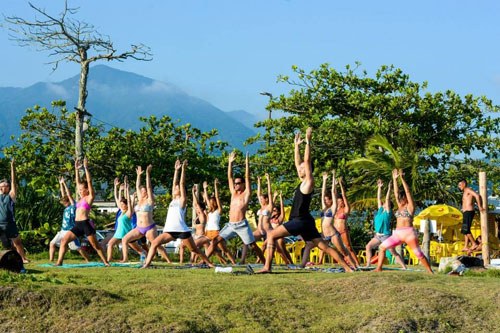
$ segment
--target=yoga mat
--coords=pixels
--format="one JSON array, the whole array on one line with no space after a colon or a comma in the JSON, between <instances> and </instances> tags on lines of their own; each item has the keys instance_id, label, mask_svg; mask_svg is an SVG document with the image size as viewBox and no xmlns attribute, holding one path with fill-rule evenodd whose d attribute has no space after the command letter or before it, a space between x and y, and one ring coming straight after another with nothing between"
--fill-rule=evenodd
<instances>
[{"instance_id":1,"label":"yoga mat","mask_svg":"<svg viewBox=\"0 0 500 333\"><path fill-rule=\"evenodd\" d=\"M61 266L56 266L53 264L39 264L36 266L40 267L44 267L65 268L76 268L97 267L106 267L103 263L97 262L89 262L91 263L79 264L64 264ZM142 266L140 265L124 263L111 263L111 267L127 267L138 268Z\"/></svg>"},{"instance_id":2,"label":"yoga mat","mask_svg":"<svg viewBox=\"0 0 500 333\"><path fill-rule=\"evenodd\" d=\"M420 272L426 271L423 269L413 269L409 268L405 270L406 269L395 267L385 267L381 268L384 270L401 271ZM368 271L373 270L376 268L374 267L361 267L359 268L363 271Z\"/></svg>"}]
</instances>

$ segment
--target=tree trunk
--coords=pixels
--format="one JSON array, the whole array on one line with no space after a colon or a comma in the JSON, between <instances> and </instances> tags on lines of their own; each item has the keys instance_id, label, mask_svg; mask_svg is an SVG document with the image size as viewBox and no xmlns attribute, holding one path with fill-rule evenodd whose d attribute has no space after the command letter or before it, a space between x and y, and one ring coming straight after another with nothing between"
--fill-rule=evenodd
<instances>
[{"instance_id":1,"label":"tree trunk","mask_svg":"<svg viewBox=\"0 0 500 333\"><path fill-rule=\"evenodd\" d=\"M482 256L484 265L490 265L489 236L488 213L488 204L487 187L487 183L486 172L479 172L479 187L482 204L484 211L480 213L481 229L482 252Z\"/></svg>"},{"instance_id":2,"label":"tree trunk","mask_svg":"<svg viewBox=\"0 0 500 333\"><path fill-rule=\"evenodd\" d=\"M86 60L87 55L85 51L81 51L80 54L82 59L81 64L81 73L79 83L79 96L76 115L75 136L75 149L76 157L79 161L83 159L83 132L82 130L83 126L83 122L85 114L85 109L87 94L87 88L86 90L89 68L89 64Z\"/></svg>"}]
</instances>

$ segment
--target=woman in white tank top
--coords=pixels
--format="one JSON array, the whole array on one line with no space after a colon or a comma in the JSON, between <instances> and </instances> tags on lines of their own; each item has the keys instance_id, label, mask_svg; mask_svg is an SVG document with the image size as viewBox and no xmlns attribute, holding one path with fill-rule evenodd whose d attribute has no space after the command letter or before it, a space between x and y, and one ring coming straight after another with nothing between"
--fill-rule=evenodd
<instances>
[{"instance_id":1,"label":"woman in white tank top","mask_svg":"<svg viewBox=\"0 0 500 333\"><path fill-rule=\"evenodd\" d=\"M178 159L175 164L175 169L172 190L172 202L170 203L165 225L162 234L153 241L143 268L149 267L158 247L175 239L180 238L183 244L188 247L190 251L195 253L200 256L205 263L210 267L214 267L204 253L197 248L191 235L191 233L184 220L186 211L187 199L185 185L185 169L187 165L187 159L182 164ZM179 169L181 169L180 182L181 183L177 184Z\"/></svg>"},{"instance_id":2,"label":"woman in white tank top","mask_svg":"<svg viewBox=\"0 0 500 333\"><path fill-rule=\"evenodd\" d=\"M219 234L220 226L220 220L222 211L222 207L220 201L218 189L219 180L215 178L214 185L214 194L209 198L207 190L208 186L207 182L203 183L204 192L203 193L203 198L207 206L208 218L205 235L211 241L216 238ZM218 243L218 247L215 251L216 256L221 260L221 262L225 261L222 257L221 251L225 254L234 266L236 263L232 254L228 251L226 247L225 242Z\"/></svg>"}]
</instances>

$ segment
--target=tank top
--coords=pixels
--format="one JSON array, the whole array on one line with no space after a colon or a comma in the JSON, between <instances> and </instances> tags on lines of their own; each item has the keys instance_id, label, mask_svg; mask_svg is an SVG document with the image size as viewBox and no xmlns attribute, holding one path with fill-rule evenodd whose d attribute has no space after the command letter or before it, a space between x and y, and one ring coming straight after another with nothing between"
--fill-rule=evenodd
<instances>
[{"instance_id":1,"label":"tank top","mask_svg":"<svg viewBox=\"0 0 500 333\"><path fill-rule=\"evenodd\" d=\"M295 218L302 219L311 219L312 217L310 213L310 205L313 193L307 194L303 194L300 190L300 183L295 191L294 198L291 211L289 221Z\"/></svg>"},{"instance_id":2,"label":"tank top","mask_svg":"<svg viewBox=\"0 0 500 333\"><path fill-rule=\"evenodd\" d=\"M7 224L15 221L14 216L14 201L11 199L10 194L0 194L0 224Z\"/></svg>"},{"instance_id":3,"label":"tank top","mask_svg":"<svg viewBox=\"0 0 500 333\"><path fill-rule=\"evenodd\" d=\"M220 214L217 212L219 211L216 211L208 213L208 219L206 227L206 230L218 230L220 229L219 225L220 219Z\"/></svg>"},{"instance_id":4,"label":"tank top","mask_svg":"<svg viewBox=\"0 0 500 333\"><path fill-rule=\"evenodd\" d=\"M168 211L164 228L163 229L164 232L187 232L191 230L185 223L185 218L186 208L182 208L179 199L171 200Z\"/></svg>"}]
</instances>

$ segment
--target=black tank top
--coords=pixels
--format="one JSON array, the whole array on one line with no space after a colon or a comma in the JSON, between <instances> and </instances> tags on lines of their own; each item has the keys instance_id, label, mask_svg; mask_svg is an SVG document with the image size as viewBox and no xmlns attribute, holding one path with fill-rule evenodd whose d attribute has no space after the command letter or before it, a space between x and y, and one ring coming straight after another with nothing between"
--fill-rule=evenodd
<instances>
[{"instance_id":1,"label":"black tank top","mask_svg":"<svg viewBox=\"0 0 500 333\"><path fill-rule=\"evenodd\" d=\"M294 198L290 215L290 220L296 218L303 219L308 218L312 218L310 211L310 205L312 197L313 192L307 195L303 194L300 190L300 183L295 191Z\"/></svg>"}]
</instances>

